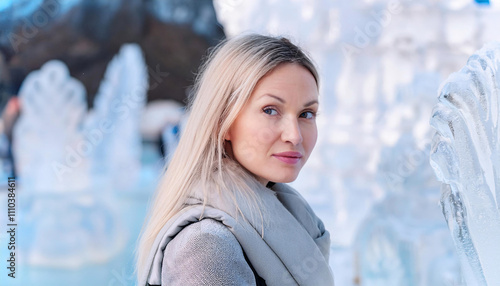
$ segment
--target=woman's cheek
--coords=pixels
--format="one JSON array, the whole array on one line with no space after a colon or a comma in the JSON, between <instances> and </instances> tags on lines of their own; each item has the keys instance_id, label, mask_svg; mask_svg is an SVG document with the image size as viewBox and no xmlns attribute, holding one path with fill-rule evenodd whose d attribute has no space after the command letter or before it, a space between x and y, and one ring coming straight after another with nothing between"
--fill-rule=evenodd
<instances>
[{"instance_id":1,"label":"woman's cheek","mask_svg":"<svg viewBox=\"0 0 500 286\"><path fill-rule=\"evenodd\" d=\"M308 137L308 144L307 148L309 149L309 152L311 152L313 148L314 148L317 141L317 136L318 134L316 125L314 125L314 127L309 130L310 132L311 133L307 135Z\"/></svg>"},{"instance_id":2,"label":"woman's cheek","mask_svg":"<svg viewBox=\"0 0 500 286\"><path fill-rule=\"evenodd\" d=\"M259 143L262 144L269 144L273 140L275 132L272 128L268 127L264 127L259 130L257 135L256 137Z\"/></svg>"},{"instance_id":3,"label":"woman's cheek","mask_svg":"<svg viewBox=\"0 0 500 286\"><path fill-rule=\"evenodd\" d=\"M257 150L256 146L247 140L244 140L238 148L238 154L242 160L247 161L252 161L256 158Z\"/></svg>"}]
</instances>

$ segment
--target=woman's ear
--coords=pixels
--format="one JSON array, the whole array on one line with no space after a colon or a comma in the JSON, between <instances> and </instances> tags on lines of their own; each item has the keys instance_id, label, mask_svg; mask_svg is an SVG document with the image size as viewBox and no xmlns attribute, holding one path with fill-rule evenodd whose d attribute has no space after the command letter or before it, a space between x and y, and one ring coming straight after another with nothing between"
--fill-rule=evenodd
<instances>
[{"instance_id":1,"label":"woman's ear","mask_svg":"<svg viewBox=\"0 0 500 286\"><path fill-rule=\"evenodd\" d=\"M224 140L229 141L231 140L230 135L230 131L229 131L225 134L224 139Z\"/></svg>"},{"instance_id":2,"label":"woman's ear","mask_svg":"<svg viewBox=\"0 0 500 286\"><path fill-rule=\"evenodd\" d=\"M233 153L231 141L227 140L225 140L224 143L224 148L227 155L229 157L233 159L234 159L234 155Z\"/></svg>"}]
</instances>

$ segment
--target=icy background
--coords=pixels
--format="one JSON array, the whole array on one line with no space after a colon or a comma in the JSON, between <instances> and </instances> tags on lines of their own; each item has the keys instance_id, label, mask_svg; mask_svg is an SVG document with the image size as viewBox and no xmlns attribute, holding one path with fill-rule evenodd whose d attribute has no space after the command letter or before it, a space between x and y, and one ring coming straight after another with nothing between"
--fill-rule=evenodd
<instances>
[{"instance_id":1,"label":"icy background","mask_svg":"<svg viewBox=\"0 0 500 286\"><path fill-rule=\"evenodd\" d=\"M292 185L305 195L332 234L332 265L338 285L463 285L453 243L439 206L440 188L428 162L432 132L429 123L432 107L436 104L439 85L450 73L460 69L471 54L485 43L499 38L500 34L497 29L499 12L497 2L482 6L473 1L269 1L216 0L215 4L219 18L229 37L246 31L288 36L311 53L319 67L321 76L320 114L318 118L319 136L316 147L298 179Z\"/></svg>"},{"instance_id":2,"label":"icy background","mask_svg":"<svg viewBox=\"0 0 500 286\"><path fill-rule=\"evenodd\" d=\"M298 179L292 185L303 194L326 225L332 236L331 264L337 285L392 285L445 286L466 285L461 276L460 260L439 204L440 186L428 162L433 132L429 123L440 85L451 73L460 70L465 64L468 57L487 42L500 39L499 22L500 11L498 3L481 4L467 0L442 1L436 0L391 1L373 0L334 1L330 0L274 0L270 1L214 0L217 16L228 37L250 31L289 37L309 52L318 65L321 76L320 109L318 119L319 137L316 147ZM103 171L82 165L85 173L109 172L107 185L127 184L131 189L115 188L99 205L86 197L67 209L47 199L36 209L27 199L22 203L25 208L43 214L43 210L52 209L52 217L45 216L46 225L56 229L55 219L69 213L81 218L93 212L108 212L110 226L118 226L121 221L126 229L122 234L125 240L121 252L98 263L78 262L85 265L69 270L48 267L48 263L29 262L29 245L36 244L25 230L35 225L24 224L25 252L20 258L18 285L135 285L132 270L132 250L145 213L145 207L153 189L163 160L154 146L143 143L140 162L138 158L139 146L118 146L127 139L108 141L95 156L117 148L112 157L122 159L118 152L127 152L131 168L128 176L120 176L117 166L107 165ZM164 130L165 154L172 153L180 126L174 119ZM151 1L160 16L183 22L183 11L171 12L165 1ZM22 1L16 13L28 13L44 1ZM94 116L111 119L102 101ZM114 92L126 87L104 88L100 91L111 98ZM0 272L0 285L10 283L3 268ZM108 76L108 83L112 85L120 75L118 67L115 76ZM68 10L77 0L61 1ZM26 221L45 218L41 215L21 218ZM122 138L134 138L134 133L123 132ZM0 8L11 5L9 1L0 1ZM204 31L202 18L195 26ZM0 204L0 213L6 213L5 204ZM5 257L6 249L1 247L0 256ZM173 107L171 112L178 118L178 111ZM137 116L138 109L131 109L133 116ZM73 255L79 259L83 257L81 252ZM47 232L49 239L54 232ZM127 125L137 126L135 121ZM87 229L87 235L95 230Z\"/></svg>"}]
</instances>

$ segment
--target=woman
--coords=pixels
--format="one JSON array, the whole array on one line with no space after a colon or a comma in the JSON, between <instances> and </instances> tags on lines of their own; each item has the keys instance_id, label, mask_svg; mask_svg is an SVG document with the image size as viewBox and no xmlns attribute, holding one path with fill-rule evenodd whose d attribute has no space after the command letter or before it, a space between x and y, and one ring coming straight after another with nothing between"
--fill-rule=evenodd
<instances>
[{"instance_id":1,"label":"woman","mask_svg":"<svg viewBox=\"0 0 500 286\"><path fill-rule=\"evenodd\" d=\"M284 183L294 181L315 145L317 134L315 119L318 107L318 74L311 60L296 46L285 39L252 34L237 37L222 43L213 50L198 75L188 109L190 113L178 146L161 180L145 223L138 248L137 267L139 285L333 285L333 276L328 264L330 240L328 231L299 193Z\"/></svg>"}]
</instances>

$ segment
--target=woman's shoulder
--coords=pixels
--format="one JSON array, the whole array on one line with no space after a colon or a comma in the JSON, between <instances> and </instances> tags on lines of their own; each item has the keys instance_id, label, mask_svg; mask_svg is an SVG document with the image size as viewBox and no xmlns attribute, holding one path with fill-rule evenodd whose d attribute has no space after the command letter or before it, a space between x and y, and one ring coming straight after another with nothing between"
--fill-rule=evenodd
<instances>
[{"instance_id":1,"label":"woman's shoulder","mask_svg":"<svg viewBox=\"0 0 500 286\"><path fill-rule=\"evenodd\" d=\"M218 281L225 285L255 285L255 279L254 275L244 256L243 251L237 239L225 225L214 219L206 218L186 226L167 244L164 254L164 259L162 267L162 279L166 285L185 283L191 284L201 282L211 282Z\"/></svg>"},{"instance_id":2,"label":"woman's shoulder","mask_svg":"<svg viewBox=\"0 0 500 286\"><path fill-rule=\"evenodd\" d=\"M167 250L169 248L177 250L187 247L193 247L193 243L213 241L214 243L227 245L225 246L239 247L238 241L228 228L221 222L217 220L209 218L205 218L197 222L192 223L184 227L170 242L167 246Z\"/></svg>"}]
</instances>

